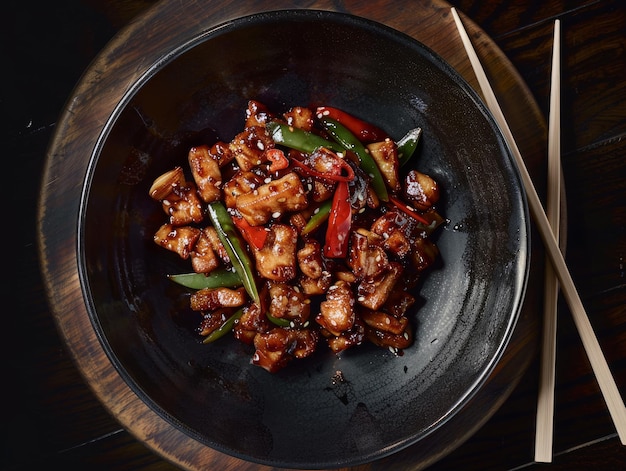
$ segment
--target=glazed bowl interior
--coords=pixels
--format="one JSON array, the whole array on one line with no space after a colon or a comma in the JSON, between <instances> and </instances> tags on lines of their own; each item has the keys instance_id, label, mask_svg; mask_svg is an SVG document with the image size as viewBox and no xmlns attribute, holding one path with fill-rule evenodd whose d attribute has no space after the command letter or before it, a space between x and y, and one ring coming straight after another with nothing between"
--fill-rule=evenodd
<instances>
[{"instance_id":1,"label":"glazed bowl interior","mask_svg":"<svg viewBox=\"0 0 626 471\"><path fill-rule=\"evenodd\" d=\"M420 440L458 411L478 389L497 362L509 338L521 308L529 263L528 217L520 182L504 140L479 99L458 74L426 47L382 25L344 14L298 10L267 13L235 20L191 39L156 65L127 95L107 124L92 158L83 192L79 237L81 279L91 318L105 350L125 380L142 399L167 420L207 446L250 461L282 467L319 468L363 463L384 456ZM184 165L190 145L230 139L243 128L245 104L253 98L280 112L294 105L340 107L385 129L396 140L416 125L423 128L423 138L414 167L435 177L443 191L439 210L448 221L435 237L442 260L421 282L414 311L415 343L400 356L366 344L337 355L323 349L273 375L250 363L251 348L229 337L204 346L195 330L199 318L188 309L188 291L171 283L165 274L190 271L187 262L155 245L152 236L163 221L162 208L147 196L152 180L175 165Z\"/></svg>"}]
</instances>

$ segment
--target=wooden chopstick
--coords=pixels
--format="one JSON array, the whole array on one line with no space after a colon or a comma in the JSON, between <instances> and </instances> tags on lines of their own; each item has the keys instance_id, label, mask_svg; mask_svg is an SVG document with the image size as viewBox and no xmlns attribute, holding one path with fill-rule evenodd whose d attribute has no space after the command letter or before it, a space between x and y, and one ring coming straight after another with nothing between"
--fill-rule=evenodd
<instances>
[{"instance_id":1,"label":"wooden chopstick","mask_svg":"<svg viewBox=\"0 0 626 471\"><path fill-rule=\"evenodd\" d=\"M455 8L452 6L451 10L461 38L489 109L500 127L510 147L518 168L525 190L530 210L545 247L548 256L560 284L561 291L570 309L573 319L613 421L622 444L626 446L626 408L591 325L579 295L576 289L548 220L519 150L469 37Z\"/></svg>"},{"instance_id":2,"label":"wooden chopstick","mask_svg":"<svg viewBox=\"0 0 626 471\"><path fill-rule=\"evenodd\" d=\"M535 461L548 463L552 461L554 409L555 372L556 350L557 312L557 305L559 288L557 279L549 261L546 261L545 272L543 329L537 410L535 444ZM560 193L561 189L560 152L560 21L555 19L552 58L550 108L548 138L548 182L546 206L546 214L556 241L560 240Z\"/></svg>"}]
</instances>

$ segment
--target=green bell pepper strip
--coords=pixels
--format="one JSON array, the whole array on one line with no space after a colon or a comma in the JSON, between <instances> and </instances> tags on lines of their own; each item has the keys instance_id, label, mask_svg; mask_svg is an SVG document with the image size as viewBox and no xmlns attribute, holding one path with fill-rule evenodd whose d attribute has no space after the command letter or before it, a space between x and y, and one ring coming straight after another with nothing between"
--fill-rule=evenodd
<instances>
[{"instance_id":1,"label":"green bell pepper strip","mask_svg":"<svg viewBox=\"0 0 626 471\"><path fill-rule=\"evenodd\" d=\"M332 204L332 199L327 199L329 200L324 201L314 214L310 217L302 231L302 234L305 235L310 233L322 225L329 217Z\"/></svg>"},{"instance_id":2,"label":"green bell pepper strip","mask_svg":"<svg viewBox=\"0 0 626 471\"><path fill-rule=\"evenodd\" d=\"M338 152L345 150L341 146L336 143L323 138L316 134L278 122L274 121L266 123L266 128L275 143L290 148L306 153L312 153L318 148L322 147Z\"/></svg>"},{"instance_id":3,"label":"green bell pepper strip","mask_svg":"<svg viewBox=\"0 0 626 471\"><path fill-rule=\"evenodd\" d=\"M422 134L422 130L419 126L408 131L403 138L400 139L397 143L397 150L400 167L404 166L412 157L418 144Z\"/></svg>"},{"instance_id":4,"label":"green bell pepper strip","mask_svg":"<svg viewBox=\"0 0 626 471\"><path fill-rule=\"evenodd\" d=\"M225 249L237 274L238 274L244 287L254 303L259 303L259 296L254 277L252 263L244 247L231 217L223 204L219 200L209 204L207 208L208 214L212 224L216 230L217 234Z\"/></svg>"},{"instance_id":5,"label":"green bell pepper strip","mask_svg":"<svg viewBox=\"0 0 626 471\"><path fill-rule=\"evenodd\" d=\"M340 144L347 150L354 152L360 160L360 166L365 172L371 176L373 188L380 200L388 202L388 194L385 182L376 162L366 150L363 144L347 128L337 121L326 117L324 117L319 120L324 129Z\"/></svg>"},{"instance_id":6,"label":"green bell pepper strip","mask_svg":"<svg viewBox=\"0 0 626 471\"><path fill-rule=\"evenodd\" d=\"M291 326L291 321L287 319L283 318L280 318L273 316L267 312L265 314L268 320L275 325L281 327L287 327Z\"/></svg>"},{"instance_id":7,"label":"green bell pepper strip","mask_svg":"<svg viewBox=\"0 0 626 471\"><path fill-rule=\"evenodd\" d=\"M208 288L226 287L231 288L237 287L242 285L241 279L237 273L225 268L218 268L208 274L200 273L190 273L167 275L169 279L185 287L198 290Z\"/></svg>"},{"instance_id":8,"label":"green bell pepper strip","mask_svg":"<svg viewBox=\"0 0 626 471\"><path fill-rule=\"evenodd\" d=\"M228 318L224 322L220 327L212 332L203 339L204 344L210 343L222 337L227 333L231 331L236 321L241 318L244 312L243 307L234 313Z\"/></svg>"}]
</instances>

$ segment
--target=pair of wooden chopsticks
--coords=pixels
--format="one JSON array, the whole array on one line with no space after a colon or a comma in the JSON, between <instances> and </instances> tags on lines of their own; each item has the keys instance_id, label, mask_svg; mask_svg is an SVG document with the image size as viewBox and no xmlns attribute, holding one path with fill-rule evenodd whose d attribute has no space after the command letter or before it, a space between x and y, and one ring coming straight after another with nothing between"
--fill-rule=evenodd
<instances>
[{"instance_id":1,"label":"pair of wooden chopsticks","mask_svg":"<svg viewBox=\"0 0 626 471\"><path fill-rule=\"evenodd\" d=\"M558 245L558 197L560 189L560 101L559 97L560 79L560 22L555 22L555 40L553 54L549 130L549 171L551 200L547 216L542 205L519 150L469 37L457 12L453 6L452 14L487 105L501 129L514 157L521 176L530 210L545 247L550 263L548 270L546 292L548 297L544 306L546 313L541 376L540 381L535 458L538 461L551 462L552 456L554 367L556 330L556 298L559 287L570 309L575 324L622 444L626 446L626 408L599 344Z\"/></svg>"}]
</instances>

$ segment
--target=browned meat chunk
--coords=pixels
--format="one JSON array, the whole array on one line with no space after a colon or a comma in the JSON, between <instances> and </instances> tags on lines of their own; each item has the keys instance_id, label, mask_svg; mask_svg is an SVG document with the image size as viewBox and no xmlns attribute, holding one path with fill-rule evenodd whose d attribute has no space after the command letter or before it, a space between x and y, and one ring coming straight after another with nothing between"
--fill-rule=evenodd
<instances>
[{"instance_id":1,"label":"browned meat chunk","mask_svg":"<svg viewBox=\"0 0 626 471\"><path fill-rule=\"evenodd\" d=\"M308 356L313 353L318 341L318 336L316 332L308 329L300 330L289 330L276 328L265 334L259 333L254 338L255 353L252 360L252 363L263 368L272 373L281 369L293 359L296 358L300 359Z\"/></svg>"},{"instance_id":2,"label":"browned meat chunk","mask_svg":"<svg viewBox=\"0 0 626 471\"><path fill-rule=\"evenodd\" d=\"M311 278L304 276L299 279L299 283L302 289L303 293L310 296L315 295L320 295L326 293L330 287L332 282L332 277L331 273L327 271L323 271L320 277L316 279Z\"/></svg>"},{"instance_id":3,"label":"browned meat chunk","mask_svg":"<svg viewBox=\"0 0 626 471\"><path fill-rule=\"evenodd\" d=\"M155 243L169 250L177 253L182 259L188 259L200 235L201 231L198 229L190 226L176 227L170 224L163 224L157 231L154 236Z\"/></svg>"},{"instance_id":4,"label":"browned meat chunk","mask_svg":"<svg viewBox=\"0 0 626 471\"><path fill-rule=\"evenodd\" d=\"M418 238L414 242L413 250L411 253L411 259L416 269L420 270L424 270L432 265L435 261L439 253L439 251L437 247L430 239Z\"/></svg>"},{"instance_id":5,"label":"browned meat chunk","mask_svg":"<svg viewBox=\"0 0 626 471\"><path fill-rule=\"evenodd\" d=\"M394 334L402 334L408 325L408 319L404 317L397 318L381 311L375 311L365 310L361 312L361 317L367 326L373 329Z\"/></svg>"},{"instance_id":6,"label":"browned meat chunk","mask_svg":"<svg viewBox=\"0 0 626 471\"><path fill-rule=\"evenodd\" d=\"M370 154L375 161L383 176L390 188L395 191L400 190L400 181L398 176L399 168L399 163L397 150L397 146L390 138L383 141L369 144L368 143L367 148Z\"/></svg>"},{"instance_id":7,"label":"browned meat chunk","mask_svg":"<svg viewBox=\"0 0 626 471\"><path fill-rule=\"evenodd\" d=\"M207 226L207 227L203 229L203 236L207 238L213 250L224 263L229 264L230 260L229 256L220 239L215 228L211 226Z\"/></svg>"},{"instance_id":8,"label":"browned meat chunk","mask_svg":"<svg viewBox=\"0 0 626 471\"><path fill-rule=\"evenodd\" d=\"M252 172L239 170L224 186L224 200L225 204L228 208L232 208L236 206L236 201L237 197L244 194L253 192L256 189L263 184L263 179L258 175Z\"/></svg>"},{"instance_id":9,"label":"browned meat chunk","mask_svg":"<svg viewBox=\"0 0 626 471\"><path fill-rule=\"evenodd\" d=\"M418 227L416 221L412 218L399 211L391 210L380 216L372 225L371 230L384 238L382 245L384 249L395 254L398 258L404 258L411 252L413 242L417 234Z\"/></svg>"},{"instance_id":10,"label":"browned meat chunk","mask_svg":"<svg viewBox=\"0 0 626 471\"><path fill-rule=\"evenodd\" d=\"M316 318L317 323L319 324L333 335L337 336L353 327L355 321L354 300L354 296L350 286L346 281L338 281L329 288L326 294L326 299L320 305L320 312Z\"/></svg>"},{"instance_id":11,"label":"browned meat chunk","mask_svg":"<svg viewBox=\"0 0 626 471\"><path fill-rule=\"evenodd\" d=\"M203 336L207 336L214 331L224 324L225 321L235 312L231 309L219 309L217 310L203 313L203 318L198 328L199 333Z\"/></svg>"},{"instance_id":12,"label":"browned meat chunk","mask_svg":"<svg viewBox=\"0 0 626 471\"><path fill-rule=\"evenodd\" d=\"M322 252L320 243L313 239L306 241L301 249L297 253L297 257L300 270L307 278L317 279L321 277L324 270L324 266L322 258Z\"/></svg>"},{"instance_id":13,"label":"browned meat chunk","mask_svg":"<svg viewBox=\"0 0 626 471\"><path fill-rule=\"evenodd\" d=\"M252 344L257 333L265 333L270 331L274 327L270 323L267 317L258 304L254 303L244 308L244 311L241 317L233 328L235 338L247 344Z\"/></svg>"},{"instance_id":14,"label":"browned meat chunk","mask_svg":"<svg viewBox=\"0 0 626 471\"><path fill-rule=\"evenodd\" d=\"M336 353L347 350L349 348L361 344L365 338L365 328L362 322L357 319L353 327L337 336L329 335L326 339L327 343L332 351Z\"/></svg>"},{"instance_id":15,"label":"browned meat chunk","mask_svg":"<svg viewBox=\"0 0 626 471\"><path fill-rule=\"evenodd\" d=\"M194 180L197 186L199 195L206 204L220 199L221 195L222 178L218 161L214 156L210 154L208 145L201 145L203 146L192 147L188 154L188 160Z\"/></svg>"},{"instance_id":16,"label":"browned meat chunk","mask_svg":"<svg viewBox=\"0 0 626 471\"><path fill-rule=\"evenodd\" d=\"M396 283L402 275L403 270L401 265L396 262L390 262L386 271L381 275L375 278L368 278L363 280L359 285L357 289L357 301L363 306L371 310L378 310L383 306L393 289Z\"/></svg>"},{"instance_id":17,"label":"browned meat chunk","mask_svg":"<svg viewBox=\"0 0 626 471\"><path fill-rule=\"evenodd\" d=\"M437 182L429 176L415 170L410 170L405 178L403 193L406 200L410 202L412 206L419 210L424 211L430 208L439 200L440 194Z\"/></svg>"},{"instance_id":18,"label":"browned meat chunk","mask_svg":"<svg viewBox=\"0 0 626 471\"><path fill-rule=\"evenodd\" d=\"M178 226L193 223L200 223L203 219L203 208L194 183L186 181L183 171L181 167L176 167L157 178L153 183L149 191L150 196L154 199L160 201L165 212L169 217L170 224Z\"/></svg>"},{"instance_id":19,"label":"browned meat chunk","mask_svg":"<svg viewBox=\"0 0 626 471\"><path fill-rule=\"evenodd\" d=\"M297 326L302 326L308 321L310 313L310 300L298 289L285 283L271 283L269 289L270 301L269 314L275 318L284 319L288 320Z\"/></svg>"},{"instance_id":20,"label":"browned meat chunk","mask_svg":"<svg viewBox=\"0 0 626 471\"><path fill-rule=\"evenodd\" d=\"M195 311L210 311L221 308L228 307L239 307L244 305L247 300L245 289L243 288L232 289L223 287L217 288L207 288L199 290L190 296L190 308Z\"/></svg>"},{"instance_id":21,"label":"browned meat chunk","mask_svg":"<svg viewBox=\"0 0 626 471\"><path fill-rule=\"evenodd\" d=\"M229 146L240 168L245 171L251 170L254 167L261 164L267 160L264 155L265 150L273 148L275 146L274 142L267 132L264 126L250 126L234 137Z\"/></svg>"},{"instance_id":22,"label":"browned meat chunk","mask_svg":"<svg viewBox=\"0 0 626 471\"><path fill-rule=\"evenodd\" d=\"M303 107L294 107L284 114L284 117L288 125L293 127L302 129L306 131L310 131L313 127L314 121L314 115L313 111L309 108Z\"/></svg>"},{"instance_id":23,"label":"browned meat chunk","mask_svg":"<svg viewBox=\"0 0 626 471\"><path fill-rule=\"evenodd\" d=\"M382 247L374 244L370 243L368 237L361 232L354 231L352 234L351 242L347 262L353 273L358 279L371 278L381 275L383 271L387 269L389 262L386 254Z\"/></svg>"},{"instance_id":24,"label":"browned meat chunk","mask_svg":"<svg viewBox=\"0 0 626 471\"><path fill-rule=\"evenodd\" d=\"M245 112L246 118L245 124L245 128L256 126L264 126L273 116L265 105L255 100L249 100L247 108Z\"/></svg>"},{"instance_id":25,"label":"browned meat chunk","mask_svg":"<svg viewBox=\"0 0 626 471\"><path fill-rule=\"evenodd\" d=\"M256 263L257 270L261 276L269 280L278 281L288 281L293 279L296 275L296 257L297 241L298 235L296 229L291 226L282 224L273 224L269 229L266 241L264 247L261 249L252 248Z\"/></svg>"},{"instance_id":26,"label":"browned meat chunk","mask_svg":"<svg viewBox=\"0 0 626 471\"><path fill-rule=\"evenodd\" d=\"M278 219L285 212L304 210L308 205L308 201L301 180L294 172L290 172L281 178L270 182L259 187L251 192L241 195L236 198L236 207L249 224L253 226L264 224L268 222L271 218Z\"/></svg>"},{"instance_id":27,"label":"browned meat chunk","mask_svg":"<svg viewBox=\"0 0 626 471\"><path fill-rule=\"evenodd\" d=\"M413 333L409 323L404 331L400 334L395 334L367 327L366 328L366 338L371 342L381 347L385 347L397 350L401 350L409 347L413 341Z\"/></svg>"},{"instance_id":28,"label":"browned meat chunk","mask_svg":"<svg viewBox=\"0 0 626 471\"><path fill-rule=\"evenodd\" d=\"M212 271L220 265L220 261L213 247L211 237L206 229L201 231L193 249L190 254L192 267L195 272L200 273L208 273Z\"/></svg>"},{"instance_id":29,"label":"browned meat chunk","mask_svg":"<svg viewBox=\"0 0 626 471\"><path fill-rule=\"evenodd\" d=\"M384 311L396 317L399 317L405 315L410 307L414 304L416 300L414 296L402 289L394 289L383 306Z\"/></svg>"}]
</instances>

